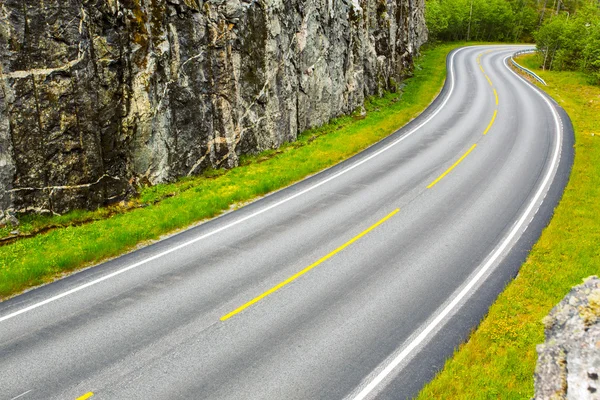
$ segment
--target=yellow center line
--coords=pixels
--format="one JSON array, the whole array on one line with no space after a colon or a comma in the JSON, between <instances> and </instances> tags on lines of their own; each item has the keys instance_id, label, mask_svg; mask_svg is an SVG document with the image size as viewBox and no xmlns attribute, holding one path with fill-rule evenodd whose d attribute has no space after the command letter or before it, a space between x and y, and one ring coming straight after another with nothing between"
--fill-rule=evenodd
<instances>
[{"instance_id":1,"label":"yellow center line","mask_svg":"<svg viewBox=\"0 0 600 400\"><path fill-rule=\"evenodd\" d=\"M221 317L220 320L224 321L239 313L254 304L290 283L338 253L358 240L382 224L400 211L399 209L396 209L379 221L364 231L347 242L328 254L302 270L260 295L229 313Z\"/></svg>"},{"instance_id":2,"label":"yellow center line","mask_svg":"<svg viewBox=\"0 0 600 400\"><path fill-rule=\"evenodd\" d=\"M482 65L481 64L481 58L482 54L480 54L477 58L477 64L478 64L480 69L484 75L488 82L491 87L493 88L493 84L491 80L487 74L486 73ZM496 94L496 104L498 104L498 103L497 95L494 89L495 94ZM487 53L491 51L488 51L484 53Z\"/></svg>"},{"instance_id":3,"label":"yellow center line","mask_svg":"<svg viewBox=\"0 0 600 400\"><path fill-rule=\"evenodd\" d=\"M494 88L493 90L495 98L495 104L498 105L499 103L498 95L496 89Z\"/></svg>"},{"instance_id":4,"label":"yellow center line","mask_svg":"<svg viewBox=\"0 0 600 400\"><path fill-rule=\"evenodd\" d=\"M477 145L473 144L469 150L464 154L449 168L441 175L428 186L426 187L429 189L431 188L441 180L449 173L459 164L474 150Z\"/></svg>"},{"instance_id":5,"label":"yellow center line","mask_svg":"<svg viewBox=\"0 0 600 400\"><path fill-rule=\"evenodd\" d=\"M497 110L495 110L492 118L488 126L484 132L483 135L486 135L489 131L494 123L495 120L497 115Z\"/></svg>"},{"instance_id":6,"label":"yellow center line","mask_svg":"<svg viewBox=\"0 0 600 400\"><path fill-rule=\"evenodd\" d=\"M93 392L89 392L77 398L76 400L85 400L90 398L94 396L94 394Z\"/></svg>"}]
</instances>

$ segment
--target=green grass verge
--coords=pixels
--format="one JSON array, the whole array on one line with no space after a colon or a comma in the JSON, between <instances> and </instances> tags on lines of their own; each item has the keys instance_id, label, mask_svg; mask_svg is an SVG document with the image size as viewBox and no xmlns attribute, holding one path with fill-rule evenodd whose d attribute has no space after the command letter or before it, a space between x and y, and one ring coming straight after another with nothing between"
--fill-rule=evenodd
<instances>
[{"instance_id":1,"label":"green grass verge","mask_svg":"<svg viewBox=\"0 0 600 400\"><path fill-rule=\"evenodd\" d=\"M431 102L442 87L446 75L445 61L447 53L462 44L453 43L441 45L423 50L422 56L416 60L414 76L406 80L402 92L371 99L366 103L367 115L364 119L354 115L339 118L320 128L307 131L300 136L298 141L258 155L243 157L240 167L229 170L208 171L199 177L185 178L173 184L159 185L144 189L139 198L128 203L94 211L77 211L61 216L46 217L28 216L22 219L21 234L37 234L30 238L22 238L0 247L0 299L6 298L33 286L48 282L66 273L127 252L137 246L221 213L260 196L293 183L339 162L353 155L387 136L417 116ZM13 228L6 228L0 232L0 237L7 237Z\"/></svg>"},{"instance_id":2,"label":"green grass verge","mask_svg":"<svg viewBox=\"0 0 600 400\"><path fill-rule=\"evenodd\" d=\"M542 320L573 286L581 283L583 278L600 273L600 170L600 87L591 85L588 76L574 72L549 72L539 70L536 55L527 55L517 60L523 65L539 74L548 84L544 89L567 111L574 125L576 138L575 159L570 181L552 220L531 252L515 280L510 283L491 308L487 316L467 342L458 349L435 379L422 390L417 399L530 399L533 395L533 375L537 359L536 345L545 341Z\"/></svg>"}]
</instances>

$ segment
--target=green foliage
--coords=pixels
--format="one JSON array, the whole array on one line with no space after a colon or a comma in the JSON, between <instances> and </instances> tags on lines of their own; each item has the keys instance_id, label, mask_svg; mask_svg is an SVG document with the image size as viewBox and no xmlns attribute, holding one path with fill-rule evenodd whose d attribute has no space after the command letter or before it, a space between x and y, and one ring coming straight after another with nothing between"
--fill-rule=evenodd
<instances>
[{"instance_id":1,"label":"green foliage","mask_svg":"<svg viewBox=\"0 0 600 400\"><path fill-rule=\"evenodd\" d=\"M517 41L530 39L538 19L534 0L427 0L426 5L426 20L430 35L433 40L451 41L456 40L497 41Z\"/></svg>"},{"instance_id":2,"label":"green foliage","mask_svg":"<svg viewBox=\"0 0 600 400\"><path fill-rule=\"evenodd\" d=\"M426 20L431 39L443 41L468 40L482 41L531 42L538 34L539 27L548 31L540 34L549 40L556 40L554 30L559 29L565 33L564 40L574 39L574 42L583 42L588 35L594 32L584 32L585 24L591 20L593 15L597 15L599 4L598 0L426 0ZM582 26L577 26L577 20L585 15L588 20L584 22ZM570 20L570 31L564 30L566 24L576 13L578 18ZM553 58L555 52L554 47L550 47L550 51ZM590 30L595 31L593 24ZM562 23L556 22L557 17Z\"/></svg>"},{"instance_id":3,"label":"green foliage","mask_svg":"<svg viewBox=\"0 0 600 400\"><path fill-rule=\"evenodd\" d=\"M540 64L543 69L586 72L596 83L600 83L600 0L427 0L425 14L431 41L451 41L462 40L516 42L531 42L534 38L541 55Z\"/></svg>"},{"instance_id":4,"label":"green foliage","mask_svg":"<svg viewBox=\"0 0 600 400\"><path fill-rule=\"evenodd\" d=\"M543 69L586 72L593 77L595 82L600 82L600 9L596 1L588 0L573 13L564 12L545 21L535 36L538 49L541 53L540 65Z\"/></svg>"}]
</instances>

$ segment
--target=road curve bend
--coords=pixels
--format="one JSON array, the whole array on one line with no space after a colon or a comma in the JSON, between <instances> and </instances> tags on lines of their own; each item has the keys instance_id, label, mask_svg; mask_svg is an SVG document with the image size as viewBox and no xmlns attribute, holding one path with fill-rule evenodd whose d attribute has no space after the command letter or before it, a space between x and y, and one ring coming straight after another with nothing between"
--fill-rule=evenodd
<instances>
[{"instance_id":1,"label":"road curve bend","mask_svg":"<svg viewBox=\"0 0 600 400\"><path fill-rule=\"evenodd\" d=\"M396 399L414 396L475 327L506 283L513 277L550 218L568 180L573 158L573 133L567 114L551 99L508 68L506 58L523 46L475 46L458 49L448 56L448 79L440 96L421 116L383 141L343 163L231 213L137 251L0 303L0 399L175 399Z\"/></svg>"}]
</instances>

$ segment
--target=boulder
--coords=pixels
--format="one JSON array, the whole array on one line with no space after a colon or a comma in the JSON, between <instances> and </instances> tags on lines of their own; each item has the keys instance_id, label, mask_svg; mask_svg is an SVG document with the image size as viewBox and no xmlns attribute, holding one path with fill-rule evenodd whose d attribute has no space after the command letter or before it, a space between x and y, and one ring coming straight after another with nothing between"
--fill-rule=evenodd
<instances>
[{"instance_id":1,"label":"boulder","mask_svg":"<svg viewBox=\"0 0 600 400\"><path fill-rule=\"evenodd\" d=\"M546 341L537 347L538 361L535 373L535 400L556 400L560 399L579 400L600 400L600 279L594 276L585 280L583 284L575 287L551 312L544 320Z\"/></svg>"}]
</instances>

